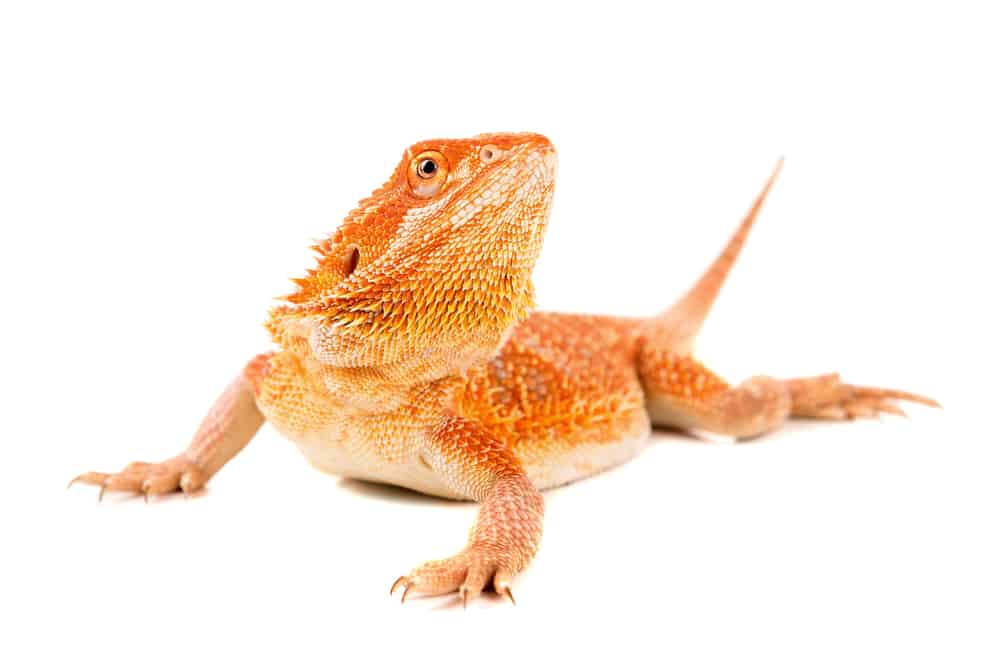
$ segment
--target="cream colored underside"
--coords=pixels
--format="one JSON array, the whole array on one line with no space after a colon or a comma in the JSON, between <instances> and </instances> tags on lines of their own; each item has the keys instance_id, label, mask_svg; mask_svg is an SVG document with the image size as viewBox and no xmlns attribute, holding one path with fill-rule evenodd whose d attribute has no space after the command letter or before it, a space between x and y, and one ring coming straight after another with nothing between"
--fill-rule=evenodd
<instances>
[{"instance_id":1,"label":"cream colored underside","mask_svg":"<svg viewBox=\"0 0 999 667\"><path fill-rule=\"evenodd\" d=\"M403 442L390 458L378 454L364 436L344 439L341 430L334 432L317 432L310 434L281 433L294 442L311 465L326 473L356 479L400 486L429 495L455 499L468 499L446 487L434 470L427 465L419 454L419 443L412 443L409 447ZM543 456L531 456L531 452L523 452L526 472L532 483L541 490L568 484L621 464L636 456L648 444L650 429L648 418L642 413L634 428L616 442L599 442L560 446L556 443L547 444L538 450L545 452Z\"/></svg>"},{"instance_id":2,"label":"cream colored underside","mask_svg":"<svg viewBox=\"0 0 999 667\"><path fill-rule=\"evenodd\" d=\"M536 487L543 490L571 483L621 464L635 457L648 444L651 427L645 414L641 413L636 421L633 429L622 435L620 439L613 442L603 442L583 443L561 447L557 443L540 448L546 454L533 460L528 451L522 454L528 476Z\"/></svg>"},{"instance_id":3,"label":"cream colored underside","mask_svg":"<svg viewBox=\"0 0 999 667\"><path fill-rule=\"evenodd\" d=\"M361 480L396 485L429 495L457 499L465 498L446 487L440 478L419 455L420 442L397 442L389 453L376 446L367 434L355 433L346 437L343 429L333 429L305 434L284 432L277 423L276 428L286 437L293 441L311 465L325 473Z\"/></svg>"}]
</instances>

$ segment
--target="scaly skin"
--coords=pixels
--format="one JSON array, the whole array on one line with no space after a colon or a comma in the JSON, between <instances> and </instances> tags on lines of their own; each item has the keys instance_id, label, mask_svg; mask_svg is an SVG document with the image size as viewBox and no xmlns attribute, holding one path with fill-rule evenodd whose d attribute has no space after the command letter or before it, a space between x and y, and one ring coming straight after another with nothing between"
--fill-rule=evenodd
<instances>
[{"instance_id":1,"label":"scaly skin","mask_svg":"<svg viewBox=\"0 0 999 667\"><path fill-rule=\"evenodd\" d=\"M836 374L788 381L759 376L733 388L692 357L695 338L776 177L779 165L724 251L686 295L662 315L645 319L533 312L531 271L539 254L551 204L556 168L554 147L537 134L493 134L465 140L428 140L410 147L386 184L360 203L331 237L316 246L318 263L271 314L267 326L279 351L255 356L220 397L184 453L160 464L135 463L116 474L89 472L74 479L110 490L155 494L197 490L251 439L265 419L296 444L314 466L335 474L400 485L429 494L480 501L482 507L465 549L450 558L428 562L398 579L391 589L428 594L459 593L465 603L489 585L512 600L511 581L535 555L541 540L544 502L539 491L584 477L631 458L643 447L652 425L699 429L748 439L774 429L791 416L842 420L901 412L894 400L936 403L912 393L845 385Z\"/></svg>"}]
</instances>

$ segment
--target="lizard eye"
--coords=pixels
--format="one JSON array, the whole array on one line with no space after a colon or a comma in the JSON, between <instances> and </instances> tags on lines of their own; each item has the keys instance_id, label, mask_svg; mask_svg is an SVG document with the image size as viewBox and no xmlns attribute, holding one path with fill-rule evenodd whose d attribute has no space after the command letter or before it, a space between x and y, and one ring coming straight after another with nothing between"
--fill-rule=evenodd
<instances>
[{"instance_id":1,"label":"lizard eye","mask_svg":"<svg viewBox=\"0 0 999 667\"><path fill-rule=\"evenodd\" d=\"M417 166L417 174L422 178L427 179L432 178L433 174L437 171L437 163L431 158L424 158Z\"/></svg>"},{"instance_id":2,"label":"lizard eye","mask_svg":"<svg viewBox=\"0 0 999 667\"><path fill-rule=\"evenodd\" d=\"M444 155L436 151L425 151L414 158L410 164L408 179L410 187L415 195L422 198L426 198L436 195L446 182L448 173L448 163Z\"/></svg>"}]
</instances>

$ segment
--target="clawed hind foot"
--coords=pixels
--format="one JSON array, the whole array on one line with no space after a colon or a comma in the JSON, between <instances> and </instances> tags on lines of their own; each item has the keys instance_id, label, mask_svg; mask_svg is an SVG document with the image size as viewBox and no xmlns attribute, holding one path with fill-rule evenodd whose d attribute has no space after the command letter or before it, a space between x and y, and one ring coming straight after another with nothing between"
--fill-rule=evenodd
<instances>
[{"instance_id":1,"label":"clawed hind foot","mask_svg":"<svg viewBox=\"0 0 999 667\"><path fill-rule=\"evenodd\" d=\"M808 378L797 379L786 381L792 395L792 414L797 417L833 420L851 420L859 418L874 418L884 414L891 414L906 417L906 413L897 405L897 401L906 401L939 408L940 404L931 398L908 392L890 389L859 386L843 383L837 373Z\"/></svg>"}]
</instances>

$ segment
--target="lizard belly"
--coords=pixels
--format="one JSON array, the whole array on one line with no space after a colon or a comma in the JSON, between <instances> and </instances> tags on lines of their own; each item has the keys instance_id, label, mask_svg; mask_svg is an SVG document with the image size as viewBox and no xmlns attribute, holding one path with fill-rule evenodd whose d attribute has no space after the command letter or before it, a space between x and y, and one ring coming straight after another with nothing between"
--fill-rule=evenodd
<instances>
[{"instance_id":1,"label":"lizard belly","mask_svg":"<svg viewBox=\"0 0 999 667\"><path fill-rule=\"evenodd\" d=\"M561 412L524 411L512 421L495 421L483 420L483 424L492 435L509 446L537 488L544 489L560 486L588 477L625 462L636 456L647 445L651 431L650 417L641 403L632 401L629 405L591 405L585 413L569 409Z\"/></svg>"},{"instance_id":2,"label":"lizard belly","mask_svg":"<svg viewBox=\"0 0 999 667\"><path fill-rule=\"evenodd\" d=\"M282 433L293 441L312 466L326 473L367 481L399 486L430 495L451 498L461 498L441 482L439 477L418 455L410 456L400 450L400 456L387 456L378 453L368 438L356 433L354 437L344 438L341 430L322 430L304 434Z\"/></svg>"},{"instance_id":3,"label":"lizard belly","mask_svg":"<svg viewBox=\"0 0 999 667\"><path fill-rule=\"evenodd\" d=\"M513 447L524 466L531 481L541 490L564 485L588 477L632 459L648 444L651 428L648 418L643 411L636 414L630 428L623 429L613 440L573 440L513 443Z\"/></svg>"}]
</instances>

